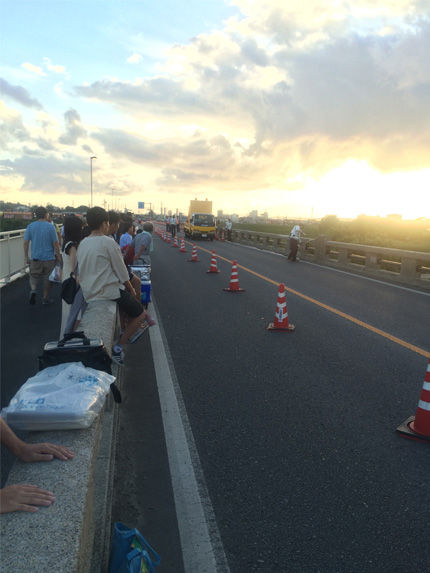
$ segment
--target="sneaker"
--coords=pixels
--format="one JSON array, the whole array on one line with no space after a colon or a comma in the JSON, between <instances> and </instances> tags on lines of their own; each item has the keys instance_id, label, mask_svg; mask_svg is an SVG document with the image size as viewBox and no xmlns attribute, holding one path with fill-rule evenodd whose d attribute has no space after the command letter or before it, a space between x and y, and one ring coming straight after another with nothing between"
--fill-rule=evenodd
<instances>
[{"instance_id":1,"label":"sneaker","mask_svg":"<svg viewBox=\"0 0 430 573\"><path fill-rule=\"evenodd\" d=\"M45 305L49 305L53 303L55 301L51 298L47 299L43 299L42 304Z\"/></svg>"},{"instance_id":2,"label":"sneaker","mask_svg":"<svg viewBox=\"0 0 430 573\"><path fill-rule=\"evenodd\" d=\"M115 351L115 349L112 349L112 361L119 365L123 365L124 363L124 354L123 350Z\"/></svg>"},{"instance_id":3,"label":"sneaker","mask_svg":"<svg viewBox=\"0 0 430 573\"><path fill-rule=\"evenodd\" d=\"M32 305L34 305L36 302L36 292L31 292L29 300L29 304Z\"/></svg>"},{"instance_id":4,"label":"sneaker","mask_svg":"<svg viewBox=\"0 0 430 573\"><path fill-rule=\"evenodd\" d=\"M133 335L129 338L128 342L132 344L136 342L144 333L149 327L148 324L144 323L143 323Z\"/></svg>"}]
</instances>

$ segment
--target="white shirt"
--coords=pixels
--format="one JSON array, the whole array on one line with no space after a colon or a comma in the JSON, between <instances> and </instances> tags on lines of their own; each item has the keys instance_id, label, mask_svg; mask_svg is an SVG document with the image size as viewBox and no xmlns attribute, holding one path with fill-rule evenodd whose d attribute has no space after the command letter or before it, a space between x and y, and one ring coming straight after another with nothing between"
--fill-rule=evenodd
<instances>
[{"instance_id":1,"label":"white shirt","mask_svg":"<svg viewBox=\"0 0 430 573\"><path fill-rule=\"evenodd\" d=\"M129 276L119 245L110 237L103 235L90 236L82 240L79 246L77 255L79 266L79 280L85 300L89 302L93 300L114 300L120 297L120 290L124 289L123 283L129 280Z\"/></svg>"},{"instance_id":2,"label":"white shirt","mask_svg":"<svg viewBox=\"0 0 430 573\"><path fill-rule=\"evenodd\" d=\"M290 234L290 238L293 238L299 240L301 235L301 230L299 225L295 225L291 231Z\"/></svg>"}]
</instances>

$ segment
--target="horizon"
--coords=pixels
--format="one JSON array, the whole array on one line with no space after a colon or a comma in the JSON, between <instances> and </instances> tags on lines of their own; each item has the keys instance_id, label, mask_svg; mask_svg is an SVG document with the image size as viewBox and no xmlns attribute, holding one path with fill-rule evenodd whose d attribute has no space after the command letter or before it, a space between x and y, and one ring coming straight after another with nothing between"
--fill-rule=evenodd
<instances>
[{"instance_id":1,"label":"horizon","mask_svg":"<svg viewBox=\"0 0 430 573\"><path fill-rule=\"evenodd\" d=\"M335 217L340 221L349 222L360 218L377 219L384 219L402 223L430 222L430 217L419 217L412 219L406 219L399 213L391 213L383 216L379 215L369 215L365 213L361 213L354 217L340 217L334 213L330 213L322 217L304 217L272 216L265 211L261 213L257 211L256 217L251 212L241 215L237 213L222 213L221 217L234 217L251 219L254 218L272 221L298 220L307 221L320 221L325 218L330 217ZM82 215L91 207L82 204L77 207L71 205L67 205L63 207L49 203L28 205L6 201L0 199L0 202L13 204L17 210L3 211L3 213L18 212L28 213L31 212L34 216L34 209L38 206L43 206L45 207L52 206L51 212L66 211L67 208L76 210L80 207L85 207L77 212ZM149 215L151 212L156 216L168 216L175 214L167 210L165 214L158 211L137 212L132 210L126 210L130 213L137 217ZM178 215L186 216L186 213L179 211ZM218 218L218 213L213 212L214 216ZM101 205L94 205L94 207L102 207ZM103 207L108 212L107 207Z\"/></svg>"},{"instance_id":2,"label":"horizon","mask_svg":"<svg viewBox=\"0 0 430 573\"><path fill-rule=\"evenodd\" d=\"M302 6L291 0L225 0L189 1L186 5L172 0L153 6L137 0L85 3L81 0L67 3L59 0L2 0L0 29L4 44L0 64L0 200L37 204L56 203L60 206L89 203L136 211L138 202L151 203L153 210L187 211L189 199L209 197L215 209L244 216L252 210L267 211L271 217L316 218L334 214L343 219L353 219L362 213L383 217L396 212L408 221L430 216L430 184L428 92L430 81L427 50L430 40L430 7L417 0L341 2L313 0Z\"/></svg>"}]
</instances>

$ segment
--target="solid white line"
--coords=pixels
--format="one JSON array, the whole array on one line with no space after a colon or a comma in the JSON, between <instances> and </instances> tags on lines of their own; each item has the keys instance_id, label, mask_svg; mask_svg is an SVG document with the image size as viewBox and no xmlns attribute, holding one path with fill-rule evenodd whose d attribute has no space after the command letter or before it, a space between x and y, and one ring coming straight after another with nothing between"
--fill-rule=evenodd
<instances>
[{"instance_id":1,"label":"solid white line","mask_svg":"<svg viewBox=\"0 0 430 573\"><path fill-rule=\"evenodd\" d=\"M173 490L184 564L185 573L230 573L220 538L213 510L206 487L197 452L180 390L172 364L168 357L168 350L163 341L160 319L153 300L151 310L157 323L149 329L151 345L160 401Z\"/></svg>"}]
</instances>

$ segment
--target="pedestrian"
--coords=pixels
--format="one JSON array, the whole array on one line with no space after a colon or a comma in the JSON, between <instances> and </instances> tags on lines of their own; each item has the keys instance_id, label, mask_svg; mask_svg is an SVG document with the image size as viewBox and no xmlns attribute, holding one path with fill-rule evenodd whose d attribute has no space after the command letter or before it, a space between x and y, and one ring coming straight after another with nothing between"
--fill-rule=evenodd
<instances>
[{"instance_id":1,"label":"pedestrian","mask_svg":"<svg viewBox=\"0 0 430 573\"><path fill-rule=\"evenodd\" d=\"M225 227L227 234L227 240L230 241L231 241L232 224L231 219L227 219L226 224L225 222Z\"/></svg>"},{"instance_id":2,"label":"pedestrian","mask_svg":"<svg viewBox=\"0 0 430 573\"><path fill-rule=\"evenodd\" d=\"M69 215L65 217L64 228L64 244L62 252L63 264L63 281L69 279L71 273L74 273L75 279L79 281L78 275L77 250L82 237L82 228L83 224L80 218L74 215ZM70 311L73 303L69 304L66 301L62 300L62 312L60 332L60 340L63 338Z\"/></svg>"},{"instance_id":3,"label":"pedestrian","mask_svg":"<svg viewBox=\"0 0 430 573\"><path fill-rule=\"evenodd\" d=\"M293 262L297 262L297 253L302 233L300 226L297 223L292 229L290 233L289 242L290 251L287 259Z\"/></svg>"},{"instance_id":4,"label":"pedestrian","mask_svg":"<svg viewBox=\"0 0 430 573\"><path fill-rule=\"evenodd\" d=\"M119 245L118 231L119 231L120 222L120 218L119 213L113 210L108 211L109 223L108 236L112 237Z\"/></svg>"},{"instance_id":5,"label":"pedestrian","mask_svg":"<svg viewBox=\"0 0 430 573\"><path fill-rule=\"evenodd\" d=\"M124 227L124 231L121 235L119 243L121 250L124 254L128 246L132 241L133 237L133 232L134 228L132 223L127 223Z\"/></svg>"},{"instance_id":6,"label":"pedestrian","mask_svg":"<svg viewBox=\"0 0 430 573\"><path fill-rule=\"evenodd\" d=\"M177 224L176 218L173 215L170 219L170 232L173 238L174 237L176 236Z\"/></svg>"},{"instance_id":7,"label":"pedestrian","mask_svg":"<svg viewBox=\"0 0 430 573\"><path fill-rule=\"evenodd\" d=\"M45 207L37 207L35 213L37 220L29 224L24 235L24 252L25 258L30 267L30 290L31 288L29 303L34 306L36 299L37 286L40 279L43 279L43 305L51 304L53 301L49 296L52 285L49 280L50 273L54 268L56 262L61 263L61 257L56 229L48 220L48 213ZM31 260L29 257L29 247L31 243Z\"/></svg>"},{"instance_id":8,"label":"pedestrian","mask_svg":"<svg viewBox=\"0 0 430 573\"><path fill-rule=\"evenodd\" d=\"M100 300L112 300L118 304L123 329L118 341L112 349L112 359L119 364L123 364L124 357L123 348L130 338L137 333L145 317L145 311L141 303L136 298L137 294L130 281L128 272L120 248L114 240L106 235L109 229L108 214L102 207L93 207L87 211L87 222L91 232L89 236L80 242L78 253L78 259L80 284L85 301L89 304L93 301Z\"/></svg>"},{"instance_id":9,"label":"pedestrian","mask_svg":"<svg viewBox=\"0 0 430 573\"><path fill-rule=\"evenodd\" d=\"M135 236L130 246L133 247L135 252L134 259L134 264L143 265L141 264L147 265L151 264L150 252L154 251L153 250L153 238L152 240L153 224L150 222L145 222L143 226L143 231Z\"/></svg>"}]
</instances>

